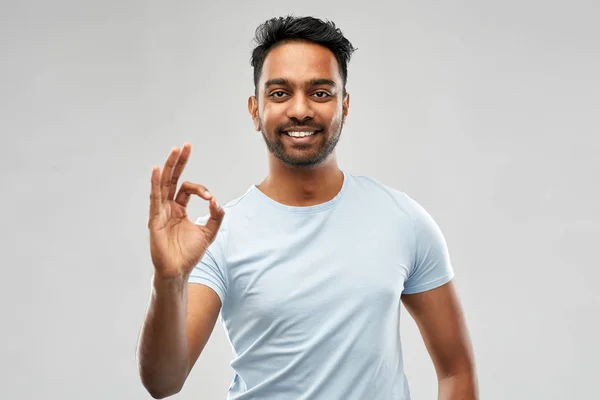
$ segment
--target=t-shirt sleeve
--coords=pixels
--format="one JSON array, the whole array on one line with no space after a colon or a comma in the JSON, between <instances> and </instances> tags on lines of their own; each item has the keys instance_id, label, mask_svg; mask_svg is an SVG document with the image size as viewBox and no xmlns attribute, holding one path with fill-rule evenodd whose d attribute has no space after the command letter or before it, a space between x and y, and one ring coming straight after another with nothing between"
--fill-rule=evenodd
<instances>
[{"instance_id":1,"label":"t-shirt sleeve","mask_svg":"<svg viewBox=\"0 0 600 400\"><path fill-rule=\"evenodd\" d=\"M410 269L409 276L405 282L403 294L412 294L427 291L438 287L450 281L454 276L454 272L450 259L446 241L441 230L430 214L420 205L415 201L409 198L411 205L411 214L414 226L414 250L413 263Z\"/></svg>"},{"instance_id":2,"label":"t-shirt sleeve","mask_svg":"<svg viewBox=\"0 0 600 400\"><path fill-rule=\"evenodd\" d=\"M227 281L225 272L223 268L223 263L221 255L222 235L218 234L214 242L209 247L199 262L192 271L188 280L189 283L203 284L216 292L220 299L222 304L224 304L227 291ZM196 224L204 224L208 217L199 218Z\"/></svg>"}]
</instances>

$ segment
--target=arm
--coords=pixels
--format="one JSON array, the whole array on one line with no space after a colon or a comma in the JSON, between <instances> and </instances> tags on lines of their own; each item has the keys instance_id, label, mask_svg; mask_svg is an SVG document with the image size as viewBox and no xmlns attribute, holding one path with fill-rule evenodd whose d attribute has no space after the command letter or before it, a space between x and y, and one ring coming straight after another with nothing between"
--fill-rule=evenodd
<instances>
[{"instance_id":1,"label":"arm","mask_svg":"<svg viewBox=\"0 0 600 400\"><path fill-rule=\"evenodd\" d=\"M138 363L140 376L143 384L153 398L163 398L179 392L212 333L221 307L220 299L212 289L200 284L189 284L185 278L161 279L155 275L150 302L142 329L138 345Z\"/></svg>"},{"instance_id":2,"label":"arm","mask_svg":"<svg viewBox=\"0 0 600 400\"><path fill-rule=\"evenodd\" d=\"M154 268L153 284L150 301L140 335L137 350L139 372L143 385L154 398L164 398L180 391L191 369L205 345L214 327L221 305L220 297L208 287L190 283L189 278L216 237L224 217L224 211L204 186L185 181L178 190L177 183L191 154L191 144L186 143L182 150L176 147L172 149L162 170L155 165L152 169L148 227L150 235L150 252ZM189 220L186 209L192 195L209 201L209 214L202 224L196 224Z\"/></svg>"},{"instance_id":3,"label":"arm","mask_svg":"<svg viewBox=\"0 0 600 400\"><path fill-rule=\"evenodd\" d=\"M453 283L450 282L435 289L419 293L402 296L403 303L415 321L434 364L439 384L438 400L478 400L478 394L477 379L471 345L461 307Z\"/></svg>"}]
</instances>

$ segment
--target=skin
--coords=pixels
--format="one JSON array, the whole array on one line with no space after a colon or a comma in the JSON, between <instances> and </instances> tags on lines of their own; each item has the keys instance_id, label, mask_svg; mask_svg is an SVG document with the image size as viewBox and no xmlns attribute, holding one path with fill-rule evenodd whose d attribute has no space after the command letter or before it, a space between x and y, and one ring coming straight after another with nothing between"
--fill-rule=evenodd
<instances>
[{"instance_id":1,"label":"skin","mask_svg":"<svg viewBox=\"0 0 600 400\"><path fill-rule=\"evenodd\" d=\"M143 385L154 398L163 398L179 392L210 335L214 327L221 305L219 298L212 290L201 285L188 284L189 275L216 236L225 213L210 192L202 185L185 181L177 191L177 183L191 153L191 145L187 142L182 149L173 148L162 170L156 166L152 168L149 221L150 251L154 269L150 299L137 347L138 368ZM196 225L187 217L187 206L193 194L209 202L210 217L205 225Z\"/></svg>"},{"instance_id":2,"label":"skin","mask_svg":"<svg viewBox=\"0 0 600 400\"><path fill-rule=\"evenodd\" d=\"M343 184L343 175L337 164L335 148L348 112L350 95L344 92L343 83L334 54L325 47L303 42L290 42L271 49L265 60L260 80L257 85L257 96L251 96L248 101L248 110L254 123L255 130L261 132L269 150L269 175L257 186L260 190L273 199L284 204L296 206L306 206L318 204L329 200L337 194ZM314 127L323 130L308 143L297 144L279 130L299 125Z\"/></svg>"},{"instance_id":3,"label":"skin","mask_svg":"<svg viewBox=\"0 0 600 400\"><path fill-rule=\"evenodd\" d=\"M185 181L177 193L178 180L190 155L191 145L187 142L182 149L173 148L163 168L154 167L152 171L150 217L149 222L151 255L155 269L150 300L138 346L138 363L142 382L153 398L163 398L179 392L203 350L214 328L222 304L216 293L206 286L187 283L193 266L198 262L216 235L224 214L214 198L204 186ZM310 206L330 200L340 191L343 181L343 175L337 164L335 151L349 108L349 94L345 92L335 56L327 48L304 42L288 42L271 50L265 60L256 95L248 98L248 109L257 132L261 133L269 151L269 173L257 188L274 200L291 206ZM402 300L418 326L434 365L439 381L439 400L472 400L478 398L474 362L463 313L454 284L451 282L436 289L422 293L402 296ZM186 208L192 194L210 202L210 218L205 226L197 226L187 218ZM300 126L322 131L310 140L295 142L281 131Z\"/></svg>"},{"instance_id":4,"label":"skin","mask_svg":"<svg viewBox=\"0 0 600 400\"><path fill-rule=\"evenodd\" d=\"M435 289L421 293L401 296L402 301L416 323L418 327L430 356L433 362L438 380L438 400L475 400L479 398L476 374L473 354L463 312L455 286L452 281Z\"/></svg>"}]
</instances>

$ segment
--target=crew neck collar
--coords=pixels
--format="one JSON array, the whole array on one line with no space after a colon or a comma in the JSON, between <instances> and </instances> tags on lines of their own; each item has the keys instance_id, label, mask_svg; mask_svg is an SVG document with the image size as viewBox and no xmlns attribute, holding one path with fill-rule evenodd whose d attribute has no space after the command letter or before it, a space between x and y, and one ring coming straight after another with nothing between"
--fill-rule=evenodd
<instances>
[{"instance_id":1,"label":"crew neck collar","mask_svg":"<svg viewBox=\"0 0 600 400\"><path fill-rule=\"evenodd\" d=\"M343 180L342 187L334 197L328 201L314 205L308 206L293 206L284 204L274 200L261 191L256 184L251 186L250 191L257 193L255 194L261 198L261 200L280 210L291 213L315 213L334 207L342 198L350 183L349 176L344 170L340 170L343 174Z\"/></svg>"}]
</instances>

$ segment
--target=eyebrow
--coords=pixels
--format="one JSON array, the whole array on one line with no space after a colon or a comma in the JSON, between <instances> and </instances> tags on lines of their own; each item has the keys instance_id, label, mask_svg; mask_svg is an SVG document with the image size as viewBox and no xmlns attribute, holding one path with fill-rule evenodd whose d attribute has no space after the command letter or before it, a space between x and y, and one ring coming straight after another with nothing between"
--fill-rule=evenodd
<instances>
[{"instance_id":1,"label":"eyebrow","mask_svg":"<svg viewBox=\"0 0 600 400\"><path fill-rule=\"evenodd\" d=\"M336 87L336 85L334 81L330 79L326 78L317 78L309 81L305 83L305 86L311 87L309 86L326 85ZM268 88L269 86L273 86L277 85L291 87L293 86L291 82L287 79L283 78L275 78L265 82L265 88Z\"/></svg>"}]
</instances>

